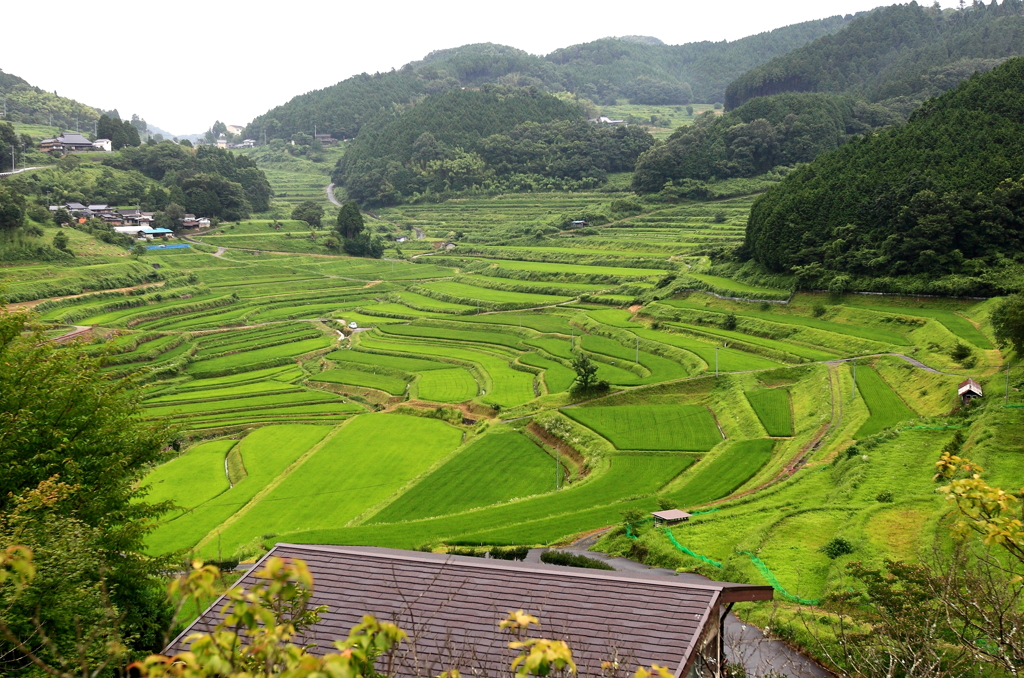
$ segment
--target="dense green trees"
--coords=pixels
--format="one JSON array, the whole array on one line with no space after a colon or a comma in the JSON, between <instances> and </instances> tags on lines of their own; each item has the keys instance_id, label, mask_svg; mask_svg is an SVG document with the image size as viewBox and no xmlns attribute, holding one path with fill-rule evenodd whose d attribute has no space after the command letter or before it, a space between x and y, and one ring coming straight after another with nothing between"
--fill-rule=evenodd
<instances>
[{"instance_id":1,"label":"dense green trees","mask_svg":"<svg viewBox=\"0 0 1024 678\"><path fill-rule=\"evenodd\" d=\"M794 271L821 282L824 270L876 276L943 275L982 276L993 266L1024 257L1024 118L1024 58L1015 58L988 73L971 78L956 89L924 104L905 125L855 140L801 168L755 202L748 223L745 245L750 256L774 271ZM1000 289L1005 281L992 280L990 289Z\"/></svg>"},{"instance_id":2,"label":"dense green trees","mask_svg":"<svg viewBox=\"0 0 1024 678\"><path fill-rule=\"evenodd\" d=\"M110 139L113 150L118 150L128 147L137 147L141 145L139 130L131 121L122 121L115 111L110 115L104 114L100 116L97 122L96 131L97 138Z\"/></svg>"},{"instance_id":3,"label":"dense green trees","mask_svg":"<svg viewBox=\"0 0 1024 678\"><path fill-rule=\"evenodd\" d=\"M358 204L354 201L348 201L340 208L337 219L336 228L339 235L343 238L352 238L363 232L364 228L364 222Z\"/></svg>"},{"instance_id":4,"label":"dense green trees","mask_svg":"<svg viewBox=\"0 0 1024 678\"><path fill-rule=\"evenodd\" d=\"M372 236L366 231L362 215L358 205L355 201L349 201L342 205L339 211L335 227L342 249L348 254L359 257L380 258L383 254L383 244L378 237Z\"/></svg>"},{"instance_id":5,"label":"dense green trees","mask_svg":"<svg viewBox=\"0 0 1024 678\"><path fill-rule=\"evenodd\" d=\"M898 114L878 105L866 104L845 96L822 94L787 94L753 99L734 111L725 115L703 114L692 126L679 128L668 140L647 152L638 160L633 180L633 189L642 193L658 192L669 182L679 185L687 180L706 180L754 176L768 171L774 167L811 161L821 153L837 148L854 134L900 121Z\"/></svg>"},{"instance_id":6,"label":"dense green trees","mask_svg":"<svg viewBox=\"0 0 1024 678\"><path fill-rule=\"evenodd\" d=\"M600 127L586 122L575 104L530 88L485 87L478 91L455 90L434 96L401 115L383 116L365 126L338 164L333 177L356 200L370 204L391 204L422 193L443 194L478 187L511 189L585 186L592 187L603 182L608 172L631 170L637 156L653 144L653 140L643 129Z\"/></svg>"},{"instance_id":7,"label":"dense green trees","mask_svg":"<svg viewBox=\"0 0 1024 678\"><path fill-rule=\"evenodd\" d=\"M24 195L8 186L0 185L0 236L9 235L22 226L25 222L25 214L27 207Z\"/></svg>"},{"instance_id":8,"label":"dense green trees","mask_svg":"<svg viewBox=\"0 0 1024 678\"><path fill-rule=\"evenodd\" d=\"M7 120L29 124L53 125L67 130L89 130L100 115L96 109L71 99L58 96L56 92L48 92L33 86L20 77L0 71L0 92L6 98Z\"/></svg>"},{"instance_id":9,"label":"dense green trees","mask_svg":"<svg viewBox=\"0 0 1024 678\"><path fill-rule=\"evenodd\" d=\"M265 175L250 158L210 146L202 146L194 150L167 141L158 143L126 149L116 155L104 158L104 164L120 169L137 171L148 178L160 181L170 189L166 197L150 192L146 192L146 199L158 210L162 201L173 200L182 204L190 213L230 220L245 218L252 212L268 211L272 191ZM211 176L220 177L215 189L210 184ZM240 191L227 187L224 182L237 186ZM206 175L200 182L195 179L197 175ZM180 188L182 192L177 194L174 188Z\"/></svg>"},{"instance_id":10,"label":"dense green trees","mask_svg":"<svg viewBox=\"0 0 1024 678\"><path fill-rule=\"evenodd\" d=\"M159 649L170 620L170 609L159 578L168 564L143 554L143 538L165 506L154 507L140 501L143 495L135 486L146 464L156 461L172 437L162 423L146 423L139 415L133 383L104 376L99 359L88 357L75 347L58 347L34 331L27 314L0 311L0 416L0 548L0 552L13 544L29 545L34 552L38 575L33 584L16 596L9 588L0 592L0 620L36 652L55 665L58 654L78 662L80 648L83 661L106 655L108 641L119 640L135 651ZM33 673L6 639L0 641L0 672L7 676ZM120 638L115 635L116 617L122 617Z\"/></svg>"},{"instance_id":11,"label":"dense green trees","mask_svg":"<svg viewBox=\"0 0 1024 678\"><path fill-rule=\"evenodd\" d=\"M339 138L351 138L380 111L416 101L424 96L454 89L499 83L511 86L535 86L550 92L570 92L595 102L610 104L623 97L637 103L661 103L684 104L688 101L722 101L727 84L747 70L845 26L852 17L834 17L792 25L731 42L701 42L682 45L663 45L656 42L609 38L557 50L542 58L511 47L486 43L437 51L392 73L360 74L327 88L301 95L255 119L246 127L245 135L254 138L289 138L297 132L311 134L314 126Z\"/></svg>"},{"instance_id":12,"label":"dense green trees","mask_svg":"<svg viewBox=\"0 0 1024 678\"><path fill-rule=\"evenodd\" d=\"M1024 293L1017 293L1000 301L990 314L990 319L997 339L1003 346L1011 346L1020 357L1024 352Z\"/></svg>"},{"instance_id":13,"label":"dense green trees","mask_svg":"<svg viewBox=\"0 0 1024 678\"><path fill-rule=\"evenodd\" d=\"M774 59L745 73L730 84L726 92L726 108L733 109L751 98L787 92L848 92L876 101L904 98L907 112L926 98L939 94L977 70L986 71L1008 57L1024 54L1024 1L1004 0L1000 5L994 0L989 6L978 1L961 11L926 8L915 3L885 7L855 19L844 29Z\"/></svg>"}]
</instances>

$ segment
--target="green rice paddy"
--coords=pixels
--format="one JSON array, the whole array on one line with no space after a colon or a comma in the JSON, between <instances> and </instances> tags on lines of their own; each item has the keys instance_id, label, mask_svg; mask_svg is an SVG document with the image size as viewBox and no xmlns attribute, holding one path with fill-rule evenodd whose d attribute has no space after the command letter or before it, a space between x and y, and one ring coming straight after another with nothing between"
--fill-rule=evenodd
<instances>
[{"instance_id":1,"label":"green rice paddy","mask_svg":"<svg viewBox=\"0 0 1024 678\"><path fill-rule=\"evenodd\" d=\"M700 405L632 405L570 408L563 410L564 414L593 430L609 440L618 450L666 450L699 451L709 450L724 439L713 417L707 408Z\"/></svg>"},{"instance_id":2,"label":"green rice paddy","mask_svg":"<svg viewBox=\"0 0 1024 678\"><path fill-rule=\"evenodd\" d=\"M789 391L783 388L774 389L759 389L745 392L745 396L770 437L787 437L793 435L793 426Z\"/></svg>"},{"instance_id":3,"label":"green rice paddy","mask_svg":"<svg viewBox=\"0 0 1024 678\"><path fill-rule=\"evenodd\" d=\"M862 438L872 435L901 422L917 418L917 416L889 386L874 369L863 365L856 368L856 382L858 390L870 413L869 417L854 434L854 438Z\"/></svg>"}]
</instances>

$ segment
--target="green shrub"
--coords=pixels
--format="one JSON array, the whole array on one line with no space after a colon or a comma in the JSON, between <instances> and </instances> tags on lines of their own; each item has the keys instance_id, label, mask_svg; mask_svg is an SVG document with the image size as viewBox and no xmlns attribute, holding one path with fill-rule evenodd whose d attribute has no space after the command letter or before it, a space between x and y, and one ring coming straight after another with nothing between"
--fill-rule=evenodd
<instances>
[{"instance_id":1,"label":"green shrub","mask_svg":"<svg viewBox=\"0 0 1024 678\"><path fill-rule=\"evenodd\" d=\"M853 553L854 549L851 543L843 537L835 537L822 547L820 551L833 560L842 556Z\"/></svg>"},{"instance_id":2,"label":"green shrub","mask_svg":"<svg viewBox=\"0 0 1024 678\"><path fill-rule=\"evenodd\" d=\"M499 547L497 546L492 548L488 553L490 558L494 559L524 561L529 551L529 547L525 546Z\"/></svg>"},{"instance_id":3,"label":"green shrub","mask_svg":"<svg viewBox=\"0 0 1024 678\"><path fill-rule=\"evenodd\" d=\"M614 570L613 567L602 561L584 556L560 551L546 551L540 556L543 563L573 567L607 570Z\"/></svg>"},{"instance_id":4,"label":"green shrub","mask_svg":"<svg viewBox=\"0 0 1024 678\"><path fill-rule=\"evenodd\" d=\"M894 500L894 496L891 491L885 490L886 491L879 492L876 496L876 501L883 503L892 503Z\"/></svg>"}]
</instances>

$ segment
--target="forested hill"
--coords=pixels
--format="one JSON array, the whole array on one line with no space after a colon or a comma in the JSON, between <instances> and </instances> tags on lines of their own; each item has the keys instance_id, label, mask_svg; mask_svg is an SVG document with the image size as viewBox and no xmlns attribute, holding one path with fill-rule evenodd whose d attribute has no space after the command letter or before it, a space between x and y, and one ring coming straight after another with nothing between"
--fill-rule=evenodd
<instances>
[{"instance_id":1,"label":"forested hill","mask_svg":"<svg viewBox=\"0 0 1024 678\"><path fill-rule=\"evenodd\" d=\"M679 128L666 140L639 158L633 178L633 189L641 193L657 193L668 184L692 190L692 182L753 176L769 171L778 166L788 166L811 161L821 153L837 148L853 135L903 121L900 115L877 104L869 104L849 96L818 93L790 93L775 96L755 98L725 115L703 114L693 125Z\"/></svg>"},{"instance_id":2,"label":"forested hill","mask_svg":"<svg viewBox=\"0 0 1024 678\"><path fill-rule=\"evenodd\" d=\"M392 204L424 193L443 194L477 188L512 190L593 188L603 182L608 172L631 171L638 155L653 145L653 139L640 127L597 126L586 121L577 102L564 100L531 87L517 88L486 84L479 90L451 90L428 98L402 113L383 114L364 126L337 166L333 179L344 186L351 198L370 205Z\"/></svg>"},{"instance_id":3,"label":"forested hill","mask_svg":"<svg viewBox=\"0 0 1024 678\"><path fill-rule=\"evenodd\" d=\"M725 97L726 108L732 110L752 98L788 92L846 92L875 102L903 97L908 99L904 108L908 111L920 101L943 92L974 72L988 70L1007 58L1024 54L1024 0L1003 0L986 6L976 0L973 5L958 11L923 7L914 3L880 8L853 20L842 30L778 57L742 75L728 87Z\"/></svg>"},{"instance_id":4,"label":"forested hill","mask_svg":"<svg viewBox=\"0 0 1024 678\"><path fill-rule=\"evenodd\" d=\"M870 276L880 290L893 284L893 277L917 275L927 285L917 290L949 294L994 293L1020 283L1009 280L1004 265L1024 259L1024 58L1014 58L986 74L973 76L955 89L925 103L911 117L907 124L854 140L795 171L754 203L748 224L745 247L752 257L771 270L796 273L808 285L829 284L842 288L849 280L834 273Z\"/></svg>"},{"instance_id":5,"label":"forested hill","mask_svg":"<svg viewBox=\"0 0 1024 678\"><path fill-rule=\"evenodd\" d=\"M100 118L100 111L72 99L65 98L33 86L20 77L0 71L0 92L6 99L7 116L5 120L30 124L47 124L67 129L91 130L94 122Z\"/></svg>"},{"instance_id":6,"label":"forested hill","mask_svg":"<svg viewBox=\"0 0 1024 678\"><path fill-rule=\"evenodd\" d=\"M313 127L341 138L354 138L362 125L383 109L455 88L497 83L518 86L532 85L551 92L568 91L598 103L611 103L620 98L647 104L679 104L723 101L726 85L744 72L782 54L843 28L854 17L836 17L800 23L730 42L702 42L679 45L665 45L639 41L634 37L623 39L609 38L558 50L542 58L511 47L491 44L476 44L433 52L422 60L387 73L359 74L327 88L300 95L254 119L246 128L247 137L289 138L297 132L310 133Z\"/></svg>"}]
</instances>

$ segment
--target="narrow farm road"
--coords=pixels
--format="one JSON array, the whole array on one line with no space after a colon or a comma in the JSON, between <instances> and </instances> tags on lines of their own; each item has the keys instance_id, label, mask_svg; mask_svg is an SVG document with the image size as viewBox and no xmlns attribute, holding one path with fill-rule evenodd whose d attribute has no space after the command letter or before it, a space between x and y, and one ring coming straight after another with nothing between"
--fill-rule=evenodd
<instances>
[{"instance_id":1,"label":"narrow farm road","mask_svg":"<svg viewBox=\"0 0 1024 678\"><path fill-rule=\"evenodd\" d=\"M0 177L13 175L28 171L38 169L42 169L39 167L29 167L14 170L13 171L0 173Z\"/></svg>"},{"instance_id":2,"label":"narrow farm road","mask_svg":"<svg viewBox=\"0 0 1024 678\"><path fill-rule=\"evenodd\" d=\"M220 258L222 258L224 253L227 251L227 247L220 246L217 250L213 255L214 256Z\"/></svg>"},{"instance_id":3,"label":"narrow farm road","mask_svg":"<svg viewBox=\"0 0 1024 678\"><path fill-rule=\"evenodd\" d=\"M71 331L52 339L49 341L61 343L78 337L92 330L92 326L79 326L75 325Z\"/></svg>"},{"instance_id":4,"label":"narrow farm road","mask_svg":"<svg viewBox=\"0 0 1024 678\"><path fill-rule=\"evenodd\" d=\"M423 229L413 226L415 227L412 227L414 232L415 232L417 240L426 238Z\"/></svg>"},{"instance_id":5,"label":"narrow farm road","mask_svg":"<svg viewBox=\"0 0 1024 678\"><path fill-rule=\"evenodd\" d=\"M334 205L340 207L342 206L340 202L335 198L334 191L335 183L329 183L326 188L326 194L329 201Z\"/></svg>"}]
</instances>

